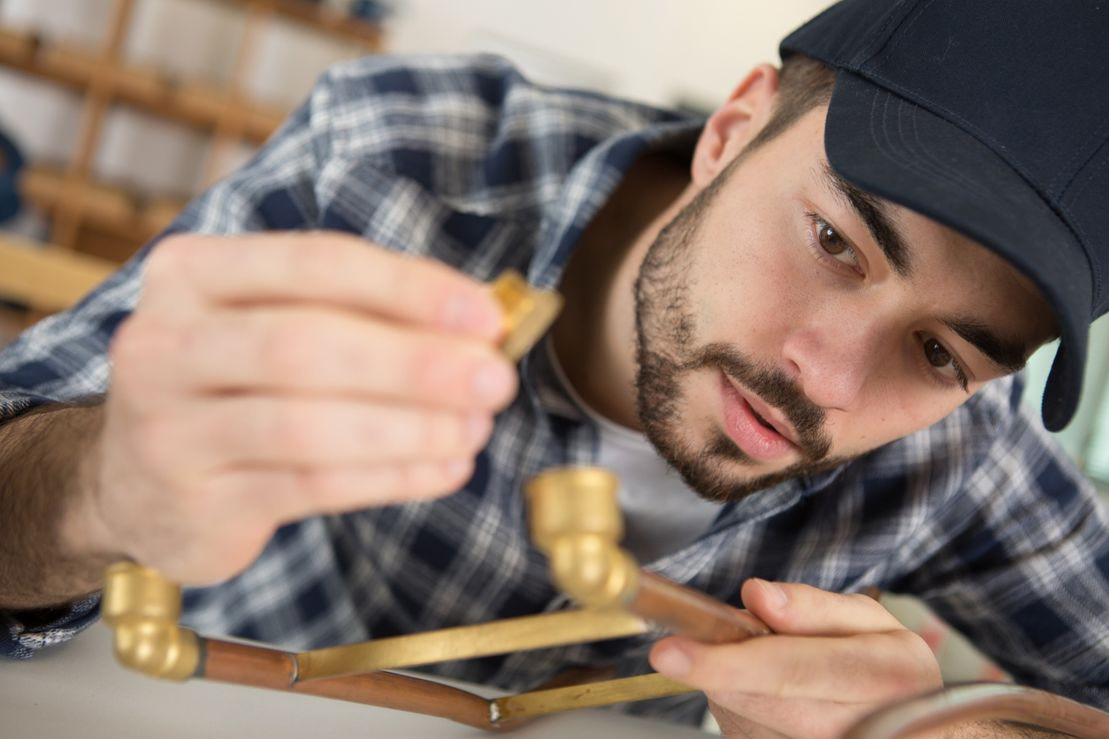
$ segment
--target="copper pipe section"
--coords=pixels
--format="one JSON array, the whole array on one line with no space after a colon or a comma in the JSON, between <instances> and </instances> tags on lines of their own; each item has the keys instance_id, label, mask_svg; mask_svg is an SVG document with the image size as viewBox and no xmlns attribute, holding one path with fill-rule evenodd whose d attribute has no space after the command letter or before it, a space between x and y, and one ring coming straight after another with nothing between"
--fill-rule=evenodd
<instances>
[{"instance_id":1,"label":"copper pipe section","mask_svg":"<svg viewBox=\"0 0 1109 739\"><path fill-rule=\"evenodd\" d=\"M1053 732L1059 732L1081 739L1103 739L1109 736L1109 714L1092 707L1038 689L999 683L976 683L956 686L887 706L863 719L843 735L842 739L900 739L918 736L920 732L950 727L958 724L988 721L1015 723Z\"/></svg>"},{"instance_id":2,"label":"copper pipe section","mask_svg":"<svg viewBox=\"0 0 1109 739\"><path fill-rule=\"evenodd\" d=\"M385 672L376 672L353 676L297 682L295 655L265 647L208 639L202 641L203 660L196 676L215 681L307 694L439 717L484 730L499 730L491 723L490 701L465 691L427 680Z\"/></svg>"},{"instance_id":3,"label":"copper pipe section","mask_svg":"<svg viewBox=\"0 0 1109 739\"><path fill-rule=\"evenodd\" d=\"M704 643L717 644L735 642L771 633L769 628L760 620L746 611L734 608L702 593L646 571L639 574L639 587L632 600L626 607L630 612L672 632Z\"/></svg>"}]
</instances>

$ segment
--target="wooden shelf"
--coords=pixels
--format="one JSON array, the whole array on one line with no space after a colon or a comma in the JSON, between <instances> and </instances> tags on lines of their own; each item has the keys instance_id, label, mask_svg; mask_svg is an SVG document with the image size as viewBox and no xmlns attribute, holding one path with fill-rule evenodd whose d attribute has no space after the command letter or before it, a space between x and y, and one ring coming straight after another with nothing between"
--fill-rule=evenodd
<instances>
[{"instance_id":1,"label":"wooden shelf","mask_svg":"<svg viewBox=\"0 0 1109 739\"><path fill-rule=\"evenodd\" d=\"M268 12L338 38L359 43L367 47L368 52L376 53L381 51L383 42L383 33L379 24L352 17L327 7L320 7L301 0L208 0L213 2L240 7L261 12Z\"/></svg>"},{"instance_id":2,"label":"wooden shelf","mask_svg":"<svg viewBox=\"0 0 1109 739\"><path fill-rule=\"evenodd\" d=\"M136 0L113 0L109 30L100 48L93 49L27 32L0 27L0 65L78 92L82 97L82 122L71 162L64 169L37 165L29 167L21 177L20 188L26 199L49 216L55 246L123 259L170 223L186 202L175 198L144 198L117 187L94 181L92 170L107 112L120 103L205 132L211 142L202 180L208 185L223 168L221 164L241 143L258 144L267 139L289 113L285 107L253 99L244 88L259 34L276 20L285 20L374 52L381 51L383 38L381 26L300 0L206 0L210 5L240 7L246 18L237 47L230 81L225 86L181 78L150 65L139 64L123 59L123 51L132 20Z\"/></svg>"},{"instance_id":3,"label":"wooden shelf","mask_svg":"<svg viewBox=\"0 0 1109 739\"><path fill-rule=\"evenodd\" d=\"M92 181L75 193L67 194L65 171L41 165L31 165L21 175L20 189L23 195L31 204L48 214L64 207L94 227L129 241L138 247L168 226L187 201L183 199L161 198L144 200L125 188Z\"/></svg>"},{"instance_id":4,"label":"wooden shelf","mask_svg":"<svg viewBox=\"0 0 1109 739\"><path fill-rule=\"evenodd\" d=\"M33 311L45 313L54 312L68 307L115 270L115 263L6 235L0 234L0 292L4 298L25 304Z\"/></svg>"},{"instance_id":5,"label":"wooden shelf","mask_svg":"<svg viewBox=\"0 0 1109 739\"><path fill-rule=\"evenodd\" d=\"M202 83L181 80L152 67L133 64L119 64L106 70L97 71L100 55L70 45L42 40L35 34L0 28L0 64L78 91L86 89L99 73L111 89L116 99L148 112L200 128L213 128L225 117L233 116L243 121L242 136L256 144L266 139L287 115L288 111L277 106L244 103L232 90Z\"/></svg>"}]
</instances>

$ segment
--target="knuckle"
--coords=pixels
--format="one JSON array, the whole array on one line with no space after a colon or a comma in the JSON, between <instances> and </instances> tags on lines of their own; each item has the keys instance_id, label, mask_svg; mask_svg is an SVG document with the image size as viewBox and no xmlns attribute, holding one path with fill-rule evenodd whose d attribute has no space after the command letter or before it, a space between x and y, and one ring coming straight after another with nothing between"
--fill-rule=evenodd
<instances>
[{"instance_id":1,"label":"knuckle","mask_svg":"<svg viewBox=\"0 0 1109 739\"><path fill-rule=\"evenodd\" d=\"M202 255L204 240L193 235L177 234L168 237L161 241L151 252L144 267L144 279L147 284L160 285L164 283L175 283L189 275L196 260Z\"/></svg>"},{"instance_id":2,"label":"knuckle","mask_svg":"<svg viewBox=\"0 0 1109 739\"><path fill-rule=\"evenodd\" d=\"M308 376L314 369L321 349L318 329L312 326L310 322L287 316L280 320L273 320L263 323L259 330L260 336L258 340L258 356L260 367L272 374L283 378Z\"/></svg>"},{"instance_id":3,"label":"knuckle","mask_svg":"<svg viewBox=\"0 0 1109 739\"><path fill-rule=\"evenodd\" d=\"M435 394L456 389L450 387L450 378L453 370L459 363L452 362L449 353L440 341L424 338L414 340L404 363L404 371L410 383L425 388L430 393Z\"/></svg>"},{"instance_id":4,"label":"knuckle","mask_svg":"<svg viewBox=\"0 0 1109 739\"><path fill-rule=\"evenodd\" d=\"M460 421L453 415L442 413L428 413L423 415L421 436L426 440L431 449L442 452L454 450L460 448L464 432Z\"/></svg>"},{"instance_id":5,"label":"knuckle","mask_svg":"<svg viewBox=\"0 0 1109 739\"><path fill-rule=\"evenodd\" d=\"M326 438L329 426L319 412L302 408L289 404L282 404L270 414L268 434L269 444L279 453L309 458L316 457L327 447Z\"/></svg>"},{"instance_id":6,"label":"knuckle","mask_svg":"<svg viewBox=\"0 0 1109 739\"><path fill-rule=\"evenodd\" d=\"M346 265L336 262L342 259L344 252L345 240L337 234L317 232L304 237L292 239L287 242L287 247L284 251L286 268L290 276L310 282L332 283L338 270L342 270Z\"/></svg>"},{"instance_id":7,"label":"knuckle","mask_svg":"<svg viewBox=\"0 0 1109 739\"><path fill-rule=\"evenodd\" d=\"M164 343L168 335L168 329L160 327L151 320L133 317L122 323L113 336L109 349L109 356L115 366L145 365L154 357L158 357L159 344Z\"/></svg>"},{"instance_id":8,"label":"knuckle","mask_svg":"<svg viewBox=\"0 0 1109 739\"><path fill-rule=\"evenodd\" d=\"M347 498L352 487L348 477L324 470L316 469L310 469L301 472L296 486L298 494L310 499L322 507L329 507Z\"/></svg>"},{"instance_id":9,"label":"knuckle","mask_svg":"<svg viewBox=\"0 0 1109 739\"><path fill-rule=\"evenodd\" d=\"M878 601L867 594L862 592L843 593L842 595L846 600L848 605L863 608L873 608L879 605Z\"/></svg>"},{"instance_id":10,"label":"knuckle","mask_svg":"<svg viewBox=\"0 0 1109 739\"><path fill-rule=\"evenodd\" d=\"M935 687L937 683L942 681L936 656L932 649L921 635L908 630L903 630L901 639L907 644L906 649L915 668L914 672L917 689Z\"/></svg>"}]
</instances>

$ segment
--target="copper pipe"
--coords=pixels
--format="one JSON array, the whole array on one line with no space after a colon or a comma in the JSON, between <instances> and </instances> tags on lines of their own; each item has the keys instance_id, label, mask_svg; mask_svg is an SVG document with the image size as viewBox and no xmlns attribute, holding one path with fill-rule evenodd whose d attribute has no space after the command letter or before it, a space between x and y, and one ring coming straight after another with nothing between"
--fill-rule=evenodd
<instances>
[{"instance_id":1,"label":"copper pipe","mask_svg":"<svg viewBox=\"0 0 1109 739\"><path fill-rule=\"evenodd\" d=\"M955 686L887 706L866 717L849 730L841 739L899 739L917 736L919 732L947 727L958 724L989 721L1014 723L1054 732L1061 732L1079 739L1103 739L1109 736L1109 714L1097 709L1039 689L999 683L973 683Z\"/></svg>"},{"instance_id":2,"label":"copper pipe","mask_svg":"<svg viewBox=\"0 0 1109 739\"><path fill-rule=\"evenodd\" d=\"M471 693L431 681L387 672L380 672L302 682L297 681L294 654L264 647L202 638L202 661L195 676L216 681L314 695L443 718L491 732L505 727L492 725L489 701Z\"/></svg>"},{"instance_id":3,"label":"copper pipe","mask_svg":"<svg viewBox=\"0 0 1109 739\"><path fill-rule=\"evenodd\" d=\"M752 637L770 634L770 628L747 611L734 608L698 591L679 584L652 573L641 571L639 575L639 585L626 609L633 613L676 634L688 637L704 643L717 644L742 641Z\"/></svg>"}]
</instances>

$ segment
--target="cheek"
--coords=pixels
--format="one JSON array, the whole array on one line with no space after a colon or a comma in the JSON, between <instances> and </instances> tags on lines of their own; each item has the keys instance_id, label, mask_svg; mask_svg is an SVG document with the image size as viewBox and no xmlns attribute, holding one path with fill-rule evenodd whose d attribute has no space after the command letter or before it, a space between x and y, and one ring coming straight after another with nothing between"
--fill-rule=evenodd
<instances>
[{"instance_id":1,"label":"cheek","mask_svg":"<svg viewBox=\"0 0 1109 739\"><path fill-rule=\"evenodd\" d=\"M773 345L787 335L790 327L799 320L805 302L812 299L812 286L804 283L804 264L798 264L797 250L791 250L777 229L753 223L740 234L725 238L708 231L699 243L699 254L691 294L699 325L701 342L726 342L769 362L773 361Z\"/></svg>"},{"instance_id":2,"label":"cheek","mask_svg":"<svg viewBox=\"0 0 1109 739\"><path fill-rule=\"evenodd\" d=\"M874 384L867 392L868 401L858 414L854 414L834 436L838 439L837 446L852 454L865 452L928 427L950 414L970 398L961 391L953 392L933 389L914 381L902 379L898 381L887 379Z\"/></svg>"}]
</instances>

